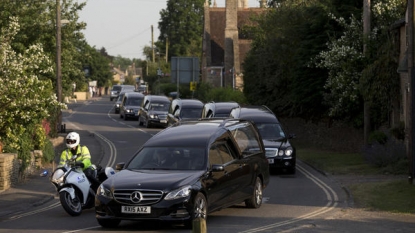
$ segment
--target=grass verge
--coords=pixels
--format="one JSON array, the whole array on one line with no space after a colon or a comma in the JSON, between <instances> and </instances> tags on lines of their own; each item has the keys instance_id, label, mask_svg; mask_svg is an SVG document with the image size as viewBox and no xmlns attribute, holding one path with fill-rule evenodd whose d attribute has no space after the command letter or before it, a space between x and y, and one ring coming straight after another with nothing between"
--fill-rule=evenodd
<instances>
[{"instance_id":1,"label":"grass verge","mask_svg":"<svg viewBox=\"0 0 415 233\"><path fill-rule=\"evenodd\" d=\"M407 180L399 180L397 181L384 181L365 183L360 183L352 184L347 187L352 193L356 205L369 210L380 211L385 211L395 213L406 213L415 214L415 185L409 184ZM341 153L326 151L322 151L311 149L298 149L297 156L301 161L305 162L326 173L334 175L354 175L358 176L371 175L385 175L383 168L374 167L367 163L361 154L355 153ZM402 171L403 175L407 171Z\"/></svg>"}]
</instances>

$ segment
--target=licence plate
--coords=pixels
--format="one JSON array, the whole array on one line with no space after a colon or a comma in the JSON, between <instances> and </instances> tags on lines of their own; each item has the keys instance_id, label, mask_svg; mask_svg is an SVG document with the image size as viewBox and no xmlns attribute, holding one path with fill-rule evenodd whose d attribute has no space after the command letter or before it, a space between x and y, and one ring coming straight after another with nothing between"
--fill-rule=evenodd
<instances>
[{"instance_id":1,"label":"licence plate","mask_svg":"<svg viewBox=\"0 0 415 233\"><path fill-rule=\"evenodd\" d=\"M274 164L274 159L268 159L269 164Z\"/></svg>"},{"instance_id":2,"label":"licence plate","mask_svg":"<svg viewBox=\"0 0 415 233\"><path fill-rule=\"evenodd\" d=\"M160 120L160 123L167 123L167 120Z\"/></svg>"},{"instance_id":3,"label":"licence plate","mask_svg":"<svg viewBox=\"0 0 415 233\"><path fill-rule=\"evenodd\" d=\"M124 213L129 213L150 214L151 212L151 207L149 206L122 206L121 212Z\"/></svg>"}]
</instances>

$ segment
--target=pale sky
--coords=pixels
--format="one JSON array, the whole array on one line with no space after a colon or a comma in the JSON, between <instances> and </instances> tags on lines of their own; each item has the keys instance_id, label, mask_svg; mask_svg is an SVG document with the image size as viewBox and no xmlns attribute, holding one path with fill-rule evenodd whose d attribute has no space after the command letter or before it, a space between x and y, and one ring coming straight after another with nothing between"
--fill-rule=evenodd
<instances>
[{"instance_id":1,"label":"pale sky","mask_svg":"<svg viewBox=\"0 0 415 233\"><path fill-rule=\"evenodd\" d=\"M153 24L154 33L153 37L156 42L159 35L158 24L160 17L160 11L166 8L167 4L167 0L74 0L78 2L88 2L83 10L79 12L80 20L87 23L86 29L83 32L89 45L94 46L98 49L104 47L109 55L114 56L121 56L127 58L145 58L142 54L143 48L151 45L151 27ZM248 0L249 7L259 7L258 0ZM225 7L225 0L216 0L218 7Z\"/></svg>"}]
</instances>

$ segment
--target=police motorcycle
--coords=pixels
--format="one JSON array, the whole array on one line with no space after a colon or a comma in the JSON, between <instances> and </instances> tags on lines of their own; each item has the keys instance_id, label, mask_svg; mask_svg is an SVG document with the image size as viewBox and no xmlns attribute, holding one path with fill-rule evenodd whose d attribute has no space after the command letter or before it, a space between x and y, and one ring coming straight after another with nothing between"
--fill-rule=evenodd
<instances>
[{"instance_id":1,"label":"police motorcycle","mask_svg":"<svg viewBox=\"0 0 415 233\"><path fill-rule=\"evenodd\" d=\"M55 186L58 193L61 205L68 214L72 216L77 216L81 215L83 209L89 209L94 207L95 197L96 190L93 190L92 185L84 173L82 169L76 162L77 155L73 155L71 159L67 160L64 166L56 168L50 177L51 183ZM110 167L103 168L99 166L92 165L94 169L93 168L94 175L101 184L104 181L110 176L115 175L114 169Z\"/></svg>"}]
</instances>

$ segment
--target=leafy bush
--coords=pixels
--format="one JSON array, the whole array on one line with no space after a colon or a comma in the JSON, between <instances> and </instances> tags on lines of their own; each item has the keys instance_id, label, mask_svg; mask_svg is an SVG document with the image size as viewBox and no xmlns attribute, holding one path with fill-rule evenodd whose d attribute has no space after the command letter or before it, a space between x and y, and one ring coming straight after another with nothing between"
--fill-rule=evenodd
<instances>
[{"instance_id":1,"label":"leafy bush","mask_svg":"<svg viewBox=\"0 0 415 233\"><path fill-rule=\"evenodd\" d=\"M43 127L42 120L52 118L57 119L53 113L59 113L61 109L65 109L66 105L57 101L56 95L52 83L47 77L53 74L52 61L43 50L43 46L40 44L29 45L19 52L15 51L12 46L20 30L20 26L17 18L11 17L7 26L1 28L0 39L0 106L2 106L2 111L0 111L0 139L4 144L3 151L7 153L17 153L21 164L20 171L24 171L30 164L30 159L31 151L35 149L43 149L46 138L46 132L47 128Z\"/></svg>"},{"instance_id":2,"label":"leafy bush","mask_svg":"<svg viewBox=\"0 0 415 233\"><path fill-rule=\"evenodd\" d=\"M388 137L384 132L380 131L376 131L372 132L369 136L369 143L376 143L385 144L387 142L388 138Z\"/></svg>"},{"instance_id":3,"label":"leafy bush","mask_svg":"<svg viewBox=\"0 0 415 233\"><path fill-rule=\"evenodd\" d=\"M45 143L44 150L43 148L43 153L42 162L51 163L53 160L55 156L55 152L54 147L51 141L50 140L46 140Z\"/></svg>"},{"instance_id":4,"label":"leafy bush","mask_svg":"<svg viewBox=\"0 0 415 233\"><path fill-rule=\"evenodd\" d=\"M247 102L246 97L245 99L244 93L238 90L235 90L231 87L225 87L213 88L210 84L206 83L201 83L198 87L197 93L196 94L196 98L197 98L203 102L215 101L216 102L234 101L239 103L240 104L246 104Z\"/></svg>"},{"instance_id":5,"label":"leafy bush","mask_svg":"<svg viewBox=\"0 0 415 233\"><path fill-rule=\"evenodd\" d=\"M406 148L404 143L395 140L389 139L383 144L377 142L367 146L363 149L363 153L364 157L368 163L382 169L382 173L401 174L405 174L408 169L408 163L406 153Z\"/></svg>"}]
</instances>

